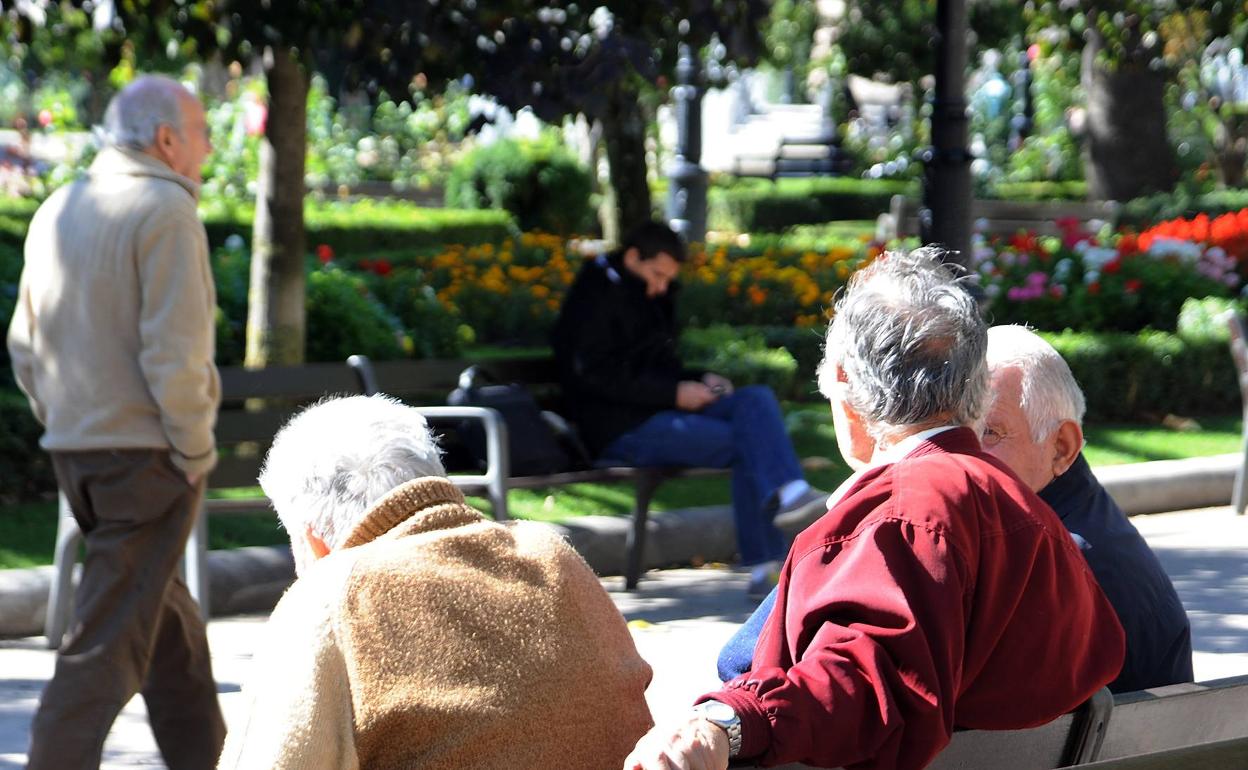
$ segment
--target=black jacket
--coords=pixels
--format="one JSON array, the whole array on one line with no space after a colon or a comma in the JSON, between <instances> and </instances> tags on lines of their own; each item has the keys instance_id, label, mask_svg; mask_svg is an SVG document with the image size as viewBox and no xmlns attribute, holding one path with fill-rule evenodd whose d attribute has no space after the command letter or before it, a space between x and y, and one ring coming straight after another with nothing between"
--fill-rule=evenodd
<instances>
[{"instance_id":1,"label":"black jacket","mask_svg":"<svg viewBox=\"0 0 1248 770\"><path fill-rule=\"evenodd\" d=\"M1057 512L1064 526L1078 538L1086 560L1118 616L1126 635L1126 657L1119 677L1108 685L1112 692L1126 692L1194 680L1189 620L1169 578L1155 554L1093 474L1081 453L1071 468L1040 491L1039 496Z\"/></svg>"},{"instance_id":2,"label":"black jacket","mask_svg":"<svg viewBox=\"0 0 1248 770\"><path fill-rule=\"evenodd\" d=\"M644 282L623 267L619 253L587 261L578 274L565 299L550 339L559 368L565 414L576 424L590 452L597 457L612 440L634 428L659 411L675 409L677 383L683 379L699 379L702 373L685 369L677 353L674 284L665 295L648 299Z\"/></svg>"}]
</instances>

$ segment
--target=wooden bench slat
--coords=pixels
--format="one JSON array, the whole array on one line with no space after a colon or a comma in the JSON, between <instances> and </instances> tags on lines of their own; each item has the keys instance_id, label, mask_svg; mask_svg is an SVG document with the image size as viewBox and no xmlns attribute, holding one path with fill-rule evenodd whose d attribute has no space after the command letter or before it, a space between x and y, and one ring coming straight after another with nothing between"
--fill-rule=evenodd
<instances>
[{"instance_id":1,"label":"wooden bench slat","mask_svg":"<svg viewBox=\"0 0 1248 770\"><path fill-rule=\"evenodd\" d=\"M312 400L328 393L359 393L359 386L353 373L345 364L327 363L317 363L297 366L281 366L252 370L236 367L225 367L220 370L223 400L227 402L253 398L286 398L300 400Z\"/></svg>"}]
</instances>

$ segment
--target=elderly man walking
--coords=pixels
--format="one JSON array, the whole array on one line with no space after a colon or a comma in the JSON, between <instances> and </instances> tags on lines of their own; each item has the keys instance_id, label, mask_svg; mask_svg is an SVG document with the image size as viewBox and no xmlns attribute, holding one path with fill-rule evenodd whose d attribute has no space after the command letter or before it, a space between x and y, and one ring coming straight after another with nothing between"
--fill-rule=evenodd
<instances>
[{"instance_id":1,"label":"elderly man walking","mask_svg":"<svg viewBox=\"0 0 1248 770\"><path fill-rule=\"evenodd\" d=\"M797 537L781 572L776 605L758 641L752 670L705 697L679 724L654 728L627 759L624 768L724 768L734 756L767 765L801 762L823 767L923 768L947 744L954 728L1009 729L1038 725L1074 708L1117 675L1123 659L1123 631L1082 556L1054 513L999 461L983 453L973 429L987 400L986 330L975 303L932 249L888 254L855 275L835 311L820 372L820 388L830 399L841 453L858 470L830 511Z\"/></svg>"},{"instance_id":2,"label":"elderly man walking","mask_svg":"<svg viewBox=\"0 0 1248 770\"><path fill-rule=\"evenodd\" d=\"M7 337L16 378L45 430L40 443L50 453L56 477L85 536L86 554L75 605L76 621L62 647L33 723L28 768L64 770L98 767L104 741L117 714L135 693L142 692L157 742L170 770L213 767L223 742L224 724L217 700L204 623L176 569L203 493L203 478L216 461L213 428L219 397L218 377L213 363L215 298L205 232L196 214L201 165L211 148L203 110L197 99L173 80L148 75L133 82L111 101L104 119L111 144L99 153L84 179L59 189L38 209L29 226L17 305Z\"/></svg>"},{"instance_id":3,"label":"elderly man walking","mask_svg":"<svg viewBox=\"0 0 1248 770\"><path fill-rule=\"evenodd\" d=\"M232 727L221 768L348 769L495 768L513 770L616 768L652 721L643 695L652 672L637 652L622 617L584 560L549 526L529 522L495 523L470 507L446 475L429 428L418 411L382 396L358 396L322 402L297 416L277 435L260 479L292 541L299 577L271 615L265 645L256 653L254 674L243 690L248 702L243 720Z\"/></svg>"}]
</instances>

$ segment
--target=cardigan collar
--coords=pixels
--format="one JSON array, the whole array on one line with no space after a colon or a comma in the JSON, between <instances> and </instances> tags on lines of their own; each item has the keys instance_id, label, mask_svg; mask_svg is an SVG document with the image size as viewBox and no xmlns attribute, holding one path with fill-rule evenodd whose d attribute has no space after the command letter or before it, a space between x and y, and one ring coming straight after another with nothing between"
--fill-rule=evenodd
<instances>
[{"instance_id":1,"label":"cardigan collar","mask_svg":"<svg viewBox=\"0 0 1248 770\"><path fill-rule=\"evenodd\" d=\"M463 493L447 478L433 476L415 479L393 489L372 506L352 529L342 547L346 548L362 545L392 533L396 537L458 526L482 519L483 515L465 504Z\"/></svg>"}]
</instances>

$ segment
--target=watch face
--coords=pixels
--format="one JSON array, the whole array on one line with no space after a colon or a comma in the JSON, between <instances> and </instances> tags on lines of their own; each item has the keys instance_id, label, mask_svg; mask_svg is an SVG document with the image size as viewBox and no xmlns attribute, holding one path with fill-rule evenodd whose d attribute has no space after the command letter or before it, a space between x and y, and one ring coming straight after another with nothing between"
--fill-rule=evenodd
<instances>
[{"instance_id":1,"label":"watch face","mask_svg":"<svg viewBox=\"0 0 1248 770\"><path fill-rule=\"evenodd\" d=\"M726 722L735 720L737 716L734 710L728 705L719 701L713 700L709 700L699 705L703 715L712 720Z\"/></svg>"}]
</instances>

